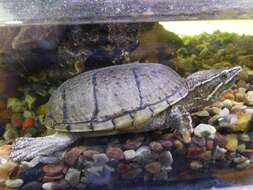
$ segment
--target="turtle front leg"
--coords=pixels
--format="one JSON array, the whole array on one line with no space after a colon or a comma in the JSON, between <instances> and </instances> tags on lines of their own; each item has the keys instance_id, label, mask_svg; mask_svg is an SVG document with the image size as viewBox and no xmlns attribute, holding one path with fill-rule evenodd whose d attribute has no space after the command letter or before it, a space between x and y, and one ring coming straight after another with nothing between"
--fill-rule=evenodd
<instances>
[{"instance_id":1,"label":"turtle front leg","mask_svg":"<svg viewBox=\"0 0 253 190\"><path fill-rule=\"evenodd\" d=\"M57 151L58 151L62 150L70 145L76 140L80 137L79 136L74 134L62 133L56 133L54 134L49 136L33 138L26 137L18 138L14 143L11 151L10 158L15 161L19 161L30 160L36 157L43 156L47 155L47 156Z\"/></svg>"},{"instance_id":2,"label":"turtle front leg","mask_svg":"<svg viewBox=\"0 0 253 190\"><path fill-rule=\"evenodd\" d=\"M186 110L184 106L179 105L171 108L171 109L168 113L168 115L166 121L167 125L171 127L176 129L176 132L178 132L184 141L185 143L189 143L191 141L191 137L190 136L193 130L192 123L192 119L190 113Z\"/></svg>"}]
</instances>

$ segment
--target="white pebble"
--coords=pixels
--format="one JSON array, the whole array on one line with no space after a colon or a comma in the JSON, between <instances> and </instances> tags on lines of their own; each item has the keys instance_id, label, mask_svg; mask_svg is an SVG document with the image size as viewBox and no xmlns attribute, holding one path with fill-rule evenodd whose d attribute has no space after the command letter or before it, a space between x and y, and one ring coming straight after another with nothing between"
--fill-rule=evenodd
<instances>
[{"instance_id":1,"label":"white pebble","mask_svg":"<svg viewBox=\"0 0 253 190\"><path fill-rule=\"evenodd\" d=\"M212 139L214 139L216 132L216 128L214 126L207 124L199 124L198 126L194 128L194 134L199 137L203 137L206 136Z\"/></svg>"},{"instance_id":2,"label":"white pebble","mask_svg":"<svg viewBox=\"0 0 253 190\"><path fill-rule=\"evenodd\" d=\"M136 151L134 150L126 150L125 152L124 150L124 155L126 160L131 160L135 158L136 156Z\"/></svg>"},{"instance_id":3,"label":"white pebble","mask_svg":"<svg viewBox=\"0 0 253 190\"><path fill-rule=\"evenodd\" d=\"M6 179L5 185L10 188L20 188L18 187L22 186L23 182L24 183L22 179L12 179L14 180L9 179L7 181Z\"/></svg>"}]
</instances>

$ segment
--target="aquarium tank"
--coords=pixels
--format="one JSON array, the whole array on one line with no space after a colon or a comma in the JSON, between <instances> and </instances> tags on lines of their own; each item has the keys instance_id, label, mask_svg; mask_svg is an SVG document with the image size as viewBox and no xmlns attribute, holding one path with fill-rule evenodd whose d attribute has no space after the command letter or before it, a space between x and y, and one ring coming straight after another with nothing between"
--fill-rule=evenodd
<instances>
[{"instance_id":1,"label":"aquarium tank","mask_svg":"<svg viewBox=\"0 0 253 190\"><path fill-rule=\"evenodd\" d=\"M169 190L219 190L253 189L253 0L117 0L54 0L32 0L8 1L0 1L0 190L84 190L88 189Z\"/></svg>"}]
</instances>

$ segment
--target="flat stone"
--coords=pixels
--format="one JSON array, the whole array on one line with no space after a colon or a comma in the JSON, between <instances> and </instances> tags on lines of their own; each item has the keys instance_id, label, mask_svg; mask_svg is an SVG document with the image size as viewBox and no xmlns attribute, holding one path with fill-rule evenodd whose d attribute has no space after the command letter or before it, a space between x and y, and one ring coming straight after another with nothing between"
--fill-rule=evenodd
<instances>
[{"instance_id":1,"label":"flat stone","mask_svg":"<svg viewBox=\"0 0 253 190\"><path fill-rule=\"evenodd\" d=\"M64 179L64 174L59 174L55 176L44 176L43 178L43 182L54 182L59 180Z\"/></svg>"},{"instance_id":2,"label":"flat stone","mask_svg":"<svg viewBox=\"0 0 253 190\"><path fill-rule=\"evenodd\" d=\"M65 180L71 185L74 186L78 184L79 184L80 177L81 173L82 172L74 168L69 168L65 176Z\"/></svg>"},{"instance_id":3,"label":"flat stone","mask_svg":"<svg viewBox=\"0 0 253 190\"><path fill-rule=\"evenodd\" d=\"M161 140L160 142L164 149L168 150L169 148L169 150L173 147L173 143L169 140Z\"/></svg>"},{"instance_id":4,"label":"flat stone","mask_svg":"<svg viewBox=\"0 0 253 190\"><path fill-rule=\"evenodd\" d=\"M128 150L124 151L124 156L126 160L133 160L136 156L136 151L132 149L133 150Z\"/></svg>"},{"instance_id":5,"label":"flat stone","mask_svg":"<svg viewBox=\"0 0 253 190\"><path fill-rule=\"evenodd\" d=\"M7 181L6 179L5 185L10 188L18 188L22 186L24 182L22 179L16 179L10 180L12 179L8 179Z\"/></svg>"},{"instance_id":6,"label":"flat stone","mask_svg":"<svg viewBox=\"0 0 253 190\"><path fill-rule=\"evenodd\" d=\"M162 163L158 162L154 161L156 162L152 162L145 165L145 170L150 173L152 174L156 174L160 172L161 170L161 164Z\"/></svg>"},{"instance_id":7,"label":"flat stone","mask_svg":"<svg viewBox=\"0 0 253 190\"><path fill-rule=\"evenodd\" d=\"M32 181L30 182L25 184L20 190L42 190L42 184L40 182L36 181Z\"/></svg>"},{"instance_id":8,"label":"flat stone","mask_svg":"<svg viewBox=\"0 0 253 190\"><path fill-rule=\"evenodd\" d=\"M94 175L99 176L101 175L99 174L103 171L104 167L102 166L94 166L89 168L88 167L87 172L88 172Z\"/></svg>"},{"instance_id":9,"label":"flat stone","mask_svg":"<svg viewBox=\"0 0 253 190\"><path fill-rule=\"evenodd\" d=\"M208 111L204 110L198 112L194 112L192 115L194 116L203 117L209 117L210 115Z\"/></svg>"},{"instance_id":10,"label":"flat stone","mask_svg":"<svg viewBox=\"0 0 253 190\"><path fill-rule=\"evenodd\" d=\"M133 149L135 150L139 148L143 143L144 137L142 136L134 139L128 139L124 145L123 146L124 149Z\"/></svg>"}]
</instances>

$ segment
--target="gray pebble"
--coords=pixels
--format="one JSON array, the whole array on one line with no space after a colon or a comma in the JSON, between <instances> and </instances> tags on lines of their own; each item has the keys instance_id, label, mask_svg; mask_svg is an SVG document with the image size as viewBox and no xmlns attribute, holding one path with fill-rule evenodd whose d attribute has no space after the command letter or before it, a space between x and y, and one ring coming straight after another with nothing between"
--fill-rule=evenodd
<instances>
[{"instance_id":1,"label":"gray pebble","mask_svg":"<svg viewBox=\"0 0 253 190\"><path fill-rule=\"evenodd\" d=\"M69 168L65 176L65 179L70 185L75 186L79 184L80 177L81 173L80 171L74 168Z\"/></svg>"},{"instance_id":2,"label":"gray pebble","mask_svg":"<svg viewBox=\"0 0 253 190\"><path fill-rule=\"evenodd\" d=\"M164 151L166 152L162 152L160 155L160 156L159 160L163 163L163 165L167 166L171 166L173 163L173 159L172 155L170 151Z\"/></svg>"},{"instance_id":3,"label":"gray pebble","mask_svg":"<svg viewBox=\"0 0 253 190\"><path fill-rule=\"evenodd\" d=\"M96 164L104 166L105 164L106 166L106 164L109 160L109 159L106 154L102 153L98 154L93 155L93 159Z\"/></svg>"},{"instance_id":4,"label":"gray pebble","mask_svg":"<svg viewBox=\"0 0 253 190\"><path fill-rule=\"evenodd\" d=\"M139 160L147 160L151 158L152 157L152 153L149 147L147 146L141 146L141 147L137 149L136 154L136 159Z\"/></svg>"},{"instance_id":5,"label":"gray pebble","mask_svg":"<svg viewBox=\"0 0 253 190\"><path fill-rule=\"evenodd\" d=\"M14 180L9 179L7 181L6 179L5 185L10 188L20 188L18 187L22 186L23 182L24 183L22 179L12 179Z\"/></svg>"}]
</instances>

